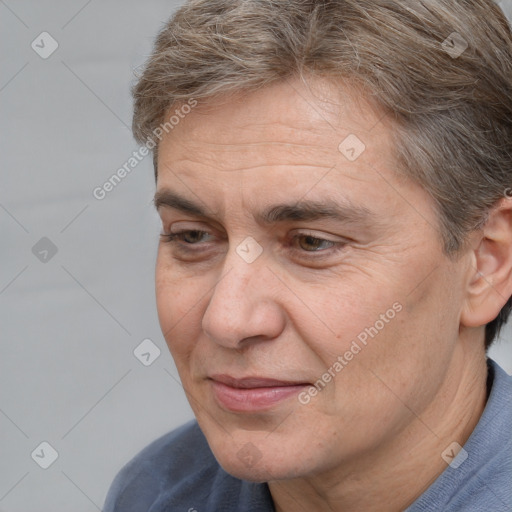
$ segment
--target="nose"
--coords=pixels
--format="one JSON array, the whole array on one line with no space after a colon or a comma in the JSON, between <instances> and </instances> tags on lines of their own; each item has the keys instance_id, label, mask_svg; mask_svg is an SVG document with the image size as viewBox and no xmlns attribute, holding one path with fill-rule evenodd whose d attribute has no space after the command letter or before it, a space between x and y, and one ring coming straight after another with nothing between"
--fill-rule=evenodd
<instances>
[{"instance_id":1,"label":"nose","mask_svg":"<svg viewBox=\"0 0 512 512\"><path fill-rule=\"evenodd\" d=\"M285 325L285 314L279 303L277 295L278 289L278 280L268 268L262 259L247 264L236 252L226 257L223 276L214 287L211 297L202 319L202 328L205 333L213 342L228 348L240 349L251 341L260 341L273 339L279 336Z\"/></svg>"}]
</instances>

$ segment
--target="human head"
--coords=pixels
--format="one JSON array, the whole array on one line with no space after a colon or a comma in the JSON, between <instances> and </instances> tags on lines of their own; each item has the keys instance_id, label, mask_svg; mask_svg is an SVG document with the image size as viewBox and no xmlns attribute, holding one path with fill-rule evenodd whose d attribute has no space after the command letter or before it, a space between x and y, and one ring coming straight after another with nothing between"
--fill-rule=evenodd
<instances>
[{"instance_id":1,"label":"human head","mask_svg":"<svg viewBox=\"0 0 512 512\"><path fill-rule=\"evenodd\" d=\"M379 454L381 467L395 466L395 458L424 444L425 435L434 445L424 455L442 451L452 440L454 424L470 426L485 397L484 330L512 294L512 250L511 199L503 198L457 243L460 224L454 232L445 228L457 215L442 216L451 199L445 188L427 188L428 181L411 162L428 169L427 141L435 138L451 150L446 157L472 160L459 147L468 135L456 122L472 102L460 100L461 87L448 68L469 49L450 31L447 44L437 40L437 52L445 56L451 86L435 88L423 77L432 94L414 87L408 90L415 100L408 103L397 92L407 70L418 87L427 60L415 63L380 61L370 66L370 56L382 55L382 36L373 24L380 24L384 13L351 14L355 23L333 24L333 9L349 2L308 7L302 1L295 10L295 24L286 21L291 5L259 2L230 3L218 11L203 2L177 24L188 29L189 43L177 27L170 40L179 44L159 53L156 62L177 62L179 51L195 58L205 80L190 80L191 58L180 68L194 91L155 106L167 93L168 66L157 67L156 74L139 82L148 113L167 107L159 122L170 123L158 147L156 204L162 219L163 234L157 257L156 288L160 323L194 413L218 462L232 475L253 480L285 480L354 469L354 465L374 464ZM289 25L294 49L303 34L302 58L279 58L251 7L277 17L268 31ZM358 58L336 75L319 56L329 52L341 58L328 42L333 40L322 25L349 35L345 52ZM268 391L236 391L241 384L259 388L263 381L286 381ZM487 98L472 81L470 97L480 106ZM268 402L288 390L306 392L296 401L290 394L270 406ZM369 25L355 50L357 20ZM261 71L263 53L274 64L272 76ZM250 468L239 459L245 452L262 462ZM237 74L215 63L211 56L236 64ZM342 149L347 138L359 145L357 156ZM365 63L377 82L374 92L362 71ZM391 109L392 94L380 99L384 85L395 91L396 110ZM311 17L301 32L296 17L307 11ZM222 43L206 53L205 34ZM387 19L381 32L403 33ZM417 62L425 52L425 41L414 49ZM260 57L252 60L240 53L240 45ZM211 75L223 68L223 88ZM384 71L395 73L393 83L385 81ZM240 16L254 29L247 34ZM348 73L351 68L361 74L358 80ZM386 1L381 11L395 12ZM489 138L494 132L488 129L478 133ZM252 87L241 80L252 76ZM438 435L433 439L425 425ZM461 442L469 432L459 432Z\"/></svg>"},{"instance_id":2,"label":"human head","mask_svg":"<svg viewBox=\"0 0 512 512\"><path fill-rule=\"evenodd\" d=\"M163 28L157 38L153 53L133 90L136 105L132 129L139 143L151 139L153 132L176 106L240 91L252 91L289 78L309 74L328 77L352 84L384 110L395 126L394 142L401 171L420 183L432 197L438 210L442 241L447 254L457 254L470 232L481 225L489 211L512 185L512 39L510 29L502 12L491 0L434 0L427 2L404 0L277 1L241 0L193 0L182 6ZM485 344L489 347L507 318L512 305L509 300L496 319L487 324ZM155 174L158 151L158 144L154 150Z\"/></svg>"}]
</instances>

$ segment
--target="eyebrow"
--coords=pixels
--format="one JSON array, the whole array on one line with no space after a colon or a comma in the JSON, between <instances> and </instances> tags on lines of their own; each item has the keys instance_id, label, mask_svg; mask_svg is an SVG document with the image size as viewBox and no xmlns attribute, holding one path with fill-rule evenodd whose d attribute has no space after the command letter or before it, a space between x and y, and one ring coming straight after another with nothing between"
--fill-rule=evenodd
<instances>
[{"instance_id":1,"label":"eyebrow","mask_svg":"<svg viewBox=\"0 0 512 512\"><path fill-rule=\"evenodd\" d=\"M290 221L309 221L325 219L331 219L348 223L366 223L376 219L376 214L364 206L356 206L346 200L342 203L328 199L320 201L310 200L301 200L287 204L280 204L271 206L255 215L256 220L263 224L272 224ZM153 202L157 210L163 207L172 208L193 216L205 218L209 217L208 211L202 206L168 189L164 189L156 192Z\"/></svg>"}]
</instances>

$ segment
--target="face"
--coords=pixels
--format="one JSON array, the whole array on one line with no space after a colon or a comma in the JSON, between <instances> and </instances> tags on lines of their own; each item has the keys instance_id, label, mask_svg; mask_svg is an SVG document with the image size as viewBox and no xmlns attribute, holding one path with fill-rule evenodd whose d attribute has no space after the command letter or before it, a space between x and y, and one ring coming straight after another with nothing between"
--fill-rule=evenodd
<instances>
[{"instance_id":1,"label":"face","mask_svg":"<svg viewBox=\"0 0 512 512\"><path fill-rule=\"evenodd\" d=\"M421 416L438 392L456 346L462 298L460 267L443 254L434 207L424 189L397 174L391 138L393 125L350 90L313 78L307 86L296 80L194 109L162 140L159 150L156 204L163 223L156 268L157 305L161 326L195 415L219 463L231 474L248 480L265 481L321 474L394 442L414 419L411 409Z\"/></svg>"}]
</instances>

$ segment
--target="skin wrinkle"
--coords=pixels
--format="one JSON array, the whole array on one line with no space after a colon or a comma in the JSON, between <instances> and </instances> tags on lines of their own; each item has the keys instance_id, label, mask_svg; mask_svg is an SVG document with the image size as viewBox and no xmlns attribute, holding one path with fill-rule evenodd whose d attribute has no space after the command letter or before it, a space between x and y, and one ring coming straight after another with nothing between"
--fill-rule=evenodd
<instances>
[{"instance_id":1,"label":"skin wrinkle","mask_svg":"<svg viewBox=\"0 0 512 512\"><path fill-rule=\"evenodd\" d=\"M264 159L260 152L260 148L256 146L254 150L250 152L247 151L247 146L236 144L223 145L218 147L227 147L232 159L231 166L226 169L221 166L219 170L233 171L269 166L274 166L280 163L275 161L269 165ZM303 157L306 151L292 153L288 151L285 153L289 159L281 165L294 166L304 165ZM332 168L337 161L332 159L333 148L325 147L323 152L330 160L325 159L316 163L315 167ZM209 167L213 164L204 158L195 158L188 156L186 161L199 163L205 167ZM195 148L189 146L187 149L187 155L192 155L196 154ZM295 156L300 161L290 162L289 155ZM249 160L252 164L250 168L244 165ZM309 148L317 148L320 146L310 144ZM307 149L297 143L295 146L303 149ZM287 145L281 144L275 146L282 146L286 149ZM203 151L207 148L202 144ZM174 162L175 165L181 162ZM215 167L218 168L218 162ZM312 166L310 162L308 166Z\"/></svg>"},{"instance_id":2,"label":"skin wrinkle","mask_svg":"<svg viewBox=\"0 0 512 512\"><path fill-rule=\"evenodd\" d=\"M483 407L485 368L478 363L483 352L467 341L456 343L470 334L459 330L459 319L469 258L453 262L444 253L435 229L436 215L429 196L419 187L395 175L385 125L379 123L367 137L367 149L355 163L343 162L336 145L353 127L351 116L344 116L339 135L325 125L325 143L308 145L304 152L316 163L306 170L295 164L286 144L258 144L259 151L268 164L261 168L250 152L240 152L252 166L229 173L221 171L237 155L233 148L244 126L256 141L269 141L266 122L275 129L274 120L283 111L289 115L290 88L276 87L245 98L243 110L236 102L219 110L211 109L209 116L191 114L162 142L157 190L170 189L186 197L197 196L209 211L216 209L215 219L200 219L228 236L204 261L193 263L181 261L168 243L161 242L157 263L157 301L161 326L196 415L217 459L229 473L252 480L268 480L277 511L296 510L296 501L307 505L307 509L382 510L382 503L388 503L391 511L403 507L446 466L440 457L433 459L431 453L440 453L456 438L462 445ZM333 363L333 356L343 354L361 330L372 324L397 300L404 308L308 406L293 400L271 412L242 415L224 411L214 402L206 375L211 371L241 375L262 375L315 382ZM340 196L378 211L379 228L361 227L345 250L311 266L277 247L281 236L291 230L348 235L347 226L323 221L296 221L267 228L255 222L255 214L270 204L289 203L291 198L317 199ZM249 265L234 250L249 233L263 245L263 254ZM237 456L237 451L249 441L262 452L262 464L249 470ZM160 207L164 229L177 222L191 230L198 219ZM326 173L317 158L334 157L340 162L335 172ZM319 134L323 126L317 116L311 122ZM395 455L404 451L412 454L410 462ZM296 118L307 119L309 110L295 112ZM450 409L456 397L460 406L457 414ZM287 137L308 138L284 129ZM413 209L399 194L414 200ZM210 138L220 140L219 145L206 144ZM301 446L301 460L297 460L296 447ZM357 115L356 106L346 110ZM373 169L378 160L379 174Z\"/></svg>"},{"instance_id":3,"label":"skin wrinkle","mask_svg":"<svg viewBox=\"0 0 512 512\"><path fill-rule=\"evenodd\" d=\"M321 201L313 201L306 199L302 199L296 202L267 206L253 214L252 218L260 225L269 225L288 222L322 220L326 222L341 223L353 229L368 229L373 228L378 231L379 224L374 212L366 208L357 207L346 201L344 203L326 197ZM155 194L154 202L157 209L166 208L201 218L208 222L208 212L204 210L202 206L198 205L167 188L163 188Z\"/></svg>"},{"instance_id":4,"label":"skin wrinkle","mask_svg":"<svg viewBox=\"0 0 512 512\"><path fill-rule=\"evenodd\" d=\"M389 262L398 261L405 253L397 251L398 247L390 242L384 243L378 239L371 242L365 242L357 232L358 223L352 226L349 224L343 224L347 236L353 233L355 237L359 237L359 241L352 240L347 241L348 245L346 251L342 254L339 265L343 265L343 272L345 279L349 279L351 274L350 266L354 266L355 271L365 273L365 269L360 267L356 262L361 259L360 252L364 251L369 262L373 261L376 262L381 259L383 254L386 254ZM330 224L324 223L323 232L327 233L330 231L332 236L335 237L335 232L340 229L341 224L332 220L332 229L330 230L326 227ZM367 230L366 238L371 237L377 237L377 231L368 225L360 224L360 227ZM267 245L267 239L259 236L259 241L266 249L271 247ZM369 278L375 279L375 275L368 274ZM162 213L163 219L167 217Z\"/></svg>"}]
</instances>

